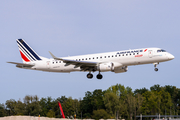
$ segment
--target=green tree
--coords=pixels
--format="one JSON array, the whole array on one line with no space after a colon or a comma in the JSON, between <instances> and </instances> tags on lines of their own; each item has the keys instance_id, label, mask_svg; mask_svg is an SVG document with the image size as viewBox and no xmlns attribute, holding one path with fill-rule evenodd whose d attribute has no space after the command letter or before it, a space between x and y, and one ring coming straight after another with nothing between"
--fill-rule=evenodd
<instances>
[{"instance_id":1,"label":"green tree","mask_svg":"<svg viewBox=\"0 0 180 120\"><path fill-rule=\"evenodd\" d=\"M158 111L159 108L157 107L159 106L158 103L158 98L160 98L160 96L158 96L152 91L148 91L143 94L144 98L143 105L142 110L143 108L143 114L147 115L150 114L148 115L153 115L157 113L158 113L159 109Z\"/></svg>"},{"instance_id":2,"label":"green tree","mask_svg":"<svg viewBox=\"0 0 180 120\"><path fill-rule=\"evenodd\" d=\"M162 112L160 113L170 115L172 113L174 112L171 112L173 108L173 103L171 98L171 94L170 96L169 92L167 92L163 90L161 92L161 103L160 107L161 105L161 110Z\"/></svg>"},{"instance_id":3,"label":"green tree","mask_svg":"<svg viewBox=\"0 0 180 120\"><path fill-rule=\"evenodd\" d=\"M155 91L160 92L162 88L158 83L157 85L151 86L150 89L151 91Z\"/></svg>"},{"instance_id":4,"label":"green tree","mask_svg":"<svg viewBox=\"0 0 180 120\"><path fill-rule=\"evenodd\" d=\"M41 98L41 101L40 99L39 103L41 107L41 111L42 110L40 113L41 116L46 116L49 110L48 111L47 104L47 99L45 98Z\"/></svg>"},{"instance_id":5,"label":"green tree","mask_svg":"<svg viewBox=\"0 0 180 120\"><path fill-rule=\"evenodd\" d=\"M49 110L47 114L47 117L54 118L55 116L55 112L53 110Z\"/></svg>"},{"instance_id":6,"label":"green tree","mask_svg":"<svg viewBox=\"0 0 180 120\"><path fill-rule=\"evenodd\" d=\"M128 118L130 118L132 120L133 116L133 112L135 115L136 107L136 99L133 95L133 93L129 93L127 96L126 103L127 103L128 113L129 113Z\"/></svg>"},{"instance_id":7,"label":"green tree","mask_svg":"<svg viewBox=\"0 0 180 120\"><path fill-rule=\"evenodd\" d=\"M16 104L14 109L17 115L24 115L26 110L26 107L24 103L22 103L19 99L16 103Z\"/></svg>"},{"instance_id":8,"label":"green tree","mask_svg":"<svg viewBox=\"0 0 180 120\"><path fill-rule=\"evenodd\" d=\"M70 97L64 102L66 110L65 108L64 113L68 116L74 116L75 112L75 108L73 106L74 102L72 98Z\"/></svg>"},{"instance_id":9,"label":"green tree","mask_svg":"<svg viewBox=\"0 0 180 120\"><path fill-rule=\"evenodd\" d=\"M138 115L140 115L142 113L141 108L142 110L142 106L143 100L144 100L142 95L138 93L135 95L136 101L136 109L135 116Z\"/></svg>"},{"instance_id":10,"label":"green tree","mask_svg":"<svg viewBox=\"0 0 180 120\"><path fill-rule=\"evenodd\" d=\"M104 93L103 92L101 89L96 89L95 91L94 89L92 96L92 100L93 110L104 109L105 108L103 98Z\"/></svg>"},{"instance_id":11,"label":"green tree","mask_svg":"<svg viewBox=\"0 0 180 120\"><path fill-rule=\"evenodd\" d=\"M30 115L37 116L41 113L42 109L41 111L41 107L39 103L39 97L38 99L37 95L33 96L27 95L26 97L25 95L24 101L26 108L26 115Z\"/></svg>"},{"instance_id":12,"label":"green tree","mask_svg":"<svg viewBox=\"0 0 180 120\"><path fill-rule=\"evenodd\" d=\"M116 108L118 108L116 113L116 117L117 119L120 114L121 118L127 118L129 115L127 107L127 96L128 94L132 94L132 89L130 87L126 87L125 89L124 85L118 84L115 85L110 87L104 92L109 93L113 93L118 97L119 101L118 100L119 106Z\"/></svg>"},{"instance_id":13,"label":"green tree","mask_svg":"<svg viewBox=\"0 0 180 120\"><path fill-rule=\"evenodd\" d=\"M111 116L115 116L116 115L116 111L119 110L120 105L119 102L119 96L118 96L114 93L108 93L108 92L104 94L104 100L103 98L105 106L107 111Z\"/></svg>"},{"instance_id":14,"label":"green tree","mask_svg":"<svg viewBox=\"0 0 180 120\"><path fill-rule=\"evenodd\" d=\"M93 107L92 100L93 102L92 93L89 91L88 90L85 94L85 96L82 101L80 107L81 105L81 109L83 116L83 117L88 118L90 118L93 111Z\"/></svg>"},{"instance_id":15,"label":"green tree","mask_svg":"<svg viewBox=\"0 0 180 120\"><path fill-rule=\"evenodd\" d=\"M147 91L150 91L144 87L144 88L139 89L135 89L134 94L138 94L138 93L142 95L144 93Z\"/></svg>"},{"instance_id":16,"label":"green tree","mask_svg":"<svg viewBox=\"0 0 180 120\"><path fill-rule=\"evenodd\" d=\"M164 88L165 91L169 93L172 99L173 105L172 107L175 109L172 111L176 111L177 114L178 109L179 111L180 101L180 89L175 87L175 86L166 85ZM173 113L175 114L176 113L172 112Z\"/></svg>"},{"instance_id":17,"label":"green tree","mask_svg":"<svg viewBox=\"0 0 180 120\"><path fill-rule=\"evenodd\" d=\"M9 99L11 100L7 100L5 104L6 104L7 111L8 110L9 110L9 114L12 115L16 115L15 107L16 105L16 101L13 99Z\"/></svg>"},{"instance_id":18,"label":"green tree","mask_svg":"<svg viewBox=\"0 0 180 120\"><path fill-rule=\"evenodd\" d=\"M5 108L3 104L0 104L0 117L4 117L5 115Z\"/></svg>"},{"instance_id":19,"label":"green tree","mask_svg":"<svg viewBox=\"0 0 180 120\"><path fill-rule=\"evenodd\" d=\"M101 110L94 110L93 113L92 118L96 120L102 119L106 119L110 118L110 115L103 109L99 109Z\"/></svg>"}]
</instances>

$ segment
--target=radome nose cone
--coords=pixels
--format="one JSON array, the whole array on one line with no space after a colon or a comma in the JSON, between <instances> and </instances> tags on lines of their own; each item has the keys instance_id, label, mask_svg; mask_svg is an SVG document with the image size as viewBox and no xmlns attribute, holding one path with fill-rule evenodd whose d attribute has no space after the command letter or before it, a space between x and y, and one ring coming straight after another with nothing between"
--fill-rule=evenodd
<instances>
[{"instance_id":1,"label":"radome nose cone","mask_svg":"<svg viewBox=\"0 0 180 120\"><path fill-rule=\"evenodd\" d=\"M169 57L170 61L171 60L175 58L174 56L170 54Z\"/></svg>"}]
</instances>

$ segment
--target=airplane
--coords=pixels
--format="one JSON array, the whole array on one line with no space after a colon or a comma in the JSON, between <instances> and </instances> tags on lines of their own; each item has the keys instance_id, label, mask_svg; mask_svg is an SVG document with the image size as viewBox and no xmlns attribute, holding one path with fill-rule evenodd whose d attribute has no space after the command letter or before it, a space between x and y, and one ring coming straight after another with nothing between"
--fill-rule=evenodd
<instances>
[{"instance_id":1,"label":"airplane","mask_svg":"<svg viewBox=\"0 0 180 120\"><path fill-rule=\"evenodd\" d=\"M7 62L12 64L16 64L16 67L21 68L27 69L44 71L51 72L57 72L68 73L76 71L79 71L88 72L87 76L88 80L93 78L93 76L92 72L98 71L97 78L98 79L102 79L103 77L101 73L101 72L105 72L110 71L116 73L120 73L127 72L128 70L128 66L132 66L146 64L154 64L155 69L153 70L158 71L157 65L161 62L169 61L170 60L174 59L174 56L163 49L159 48L143 48L139 49L127 50L111 52L92 54L83 55L66 57L57 57L50 52L49 53L51 54L52 58L49 59L38 55L23 39L18 39L16 40L18 45L21 57L22 57L23 63L11 62Z\"/></svg>"}]
</instances>

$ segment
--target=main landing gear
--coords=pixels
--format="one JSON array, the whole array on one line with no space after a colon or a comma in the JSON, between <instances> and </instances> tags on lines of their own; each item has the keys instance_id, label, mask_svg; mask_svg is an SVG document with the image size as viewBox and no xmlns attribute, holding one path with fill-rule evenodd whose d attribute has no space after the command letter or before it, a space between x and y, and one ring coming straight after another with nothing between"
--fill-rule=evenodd
<instances>
[{"instance_id":1,"label":"main landing gear","mask_svg":"<svg viewBox=\"0 0 180 120\"><path fill-rule=\"evenodd\" d=\"M99 73L96 77L98 78L96 79L102 79L103 77L100 73L99 71Z\"/></svg>"},{"instance_id":2,"label":"main landing gear","mask_svg":"<svg viewBox=\"0 0 180 120\"><path fill-rule=\"evenodd\" d=\"M91 79L93 78L93 74L91 72L87 74L87 78L90 79ZM99 71L99 73L96 77L98 78L96 79L102 79L103 77L100 73Z\"/></svg>"},{"instance_id":3,"label":"main landing gear","mask_svg":"<svg viewBox=\"0 0 180 120\"><path fill-rule=\"evenodd\" d=\"M155 69L154 69L157 73L158 70L157 65L160 63L154 63L154 65Z\"/></svg>"},{"instance_id":4,"label":"main landing gear","mask_svg":"<svg viewBox=\"0 0 180 120\"><path fill-rule=\"evenodd\" d=\"M93 74L89 73L87 74L87 78L92 79L93 78Z\"/></svg>"}]
</instances>

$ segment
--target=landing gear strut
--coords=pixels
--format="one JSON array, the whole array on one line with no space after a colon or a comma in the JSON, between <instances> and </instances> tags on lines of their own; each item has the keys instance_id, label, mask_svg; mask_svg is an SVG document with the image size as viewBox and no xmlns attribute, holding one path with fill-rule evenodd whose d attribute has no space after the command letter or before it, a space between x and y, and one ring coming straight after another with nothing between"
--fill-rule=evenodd
<instances>
[{"instance_id":1,"label":"landing gear strut","mask_svg":"<svg viewBox=\"0 0 180 120\"><path fill-rule=\"evenodd\" d=\"M89 73L87 74L87 78L92 79L93 78L93 74Z\"/></svg>"},{"instance_id":2,"label":"landing gear strut","mask_svg":"<svg viewBox=\"0 0 180 120\"><path fill-rule=\"evenodd\" d=\"M154 69L157 73L158 70L157 65L160 63L154 63L154 65L155 69Z\"/></svg>"},{"instance_id":3,"label":"landing gear strut","mask_svg":"<svg viewBox=\"0 0 180 120\"><path fill-rule=\"evenodd\" d=\"M102 79L103 77L100 73L99 71L99 73L96 77L98 78L96 79Z\"/></svg>"}]
</instances>

